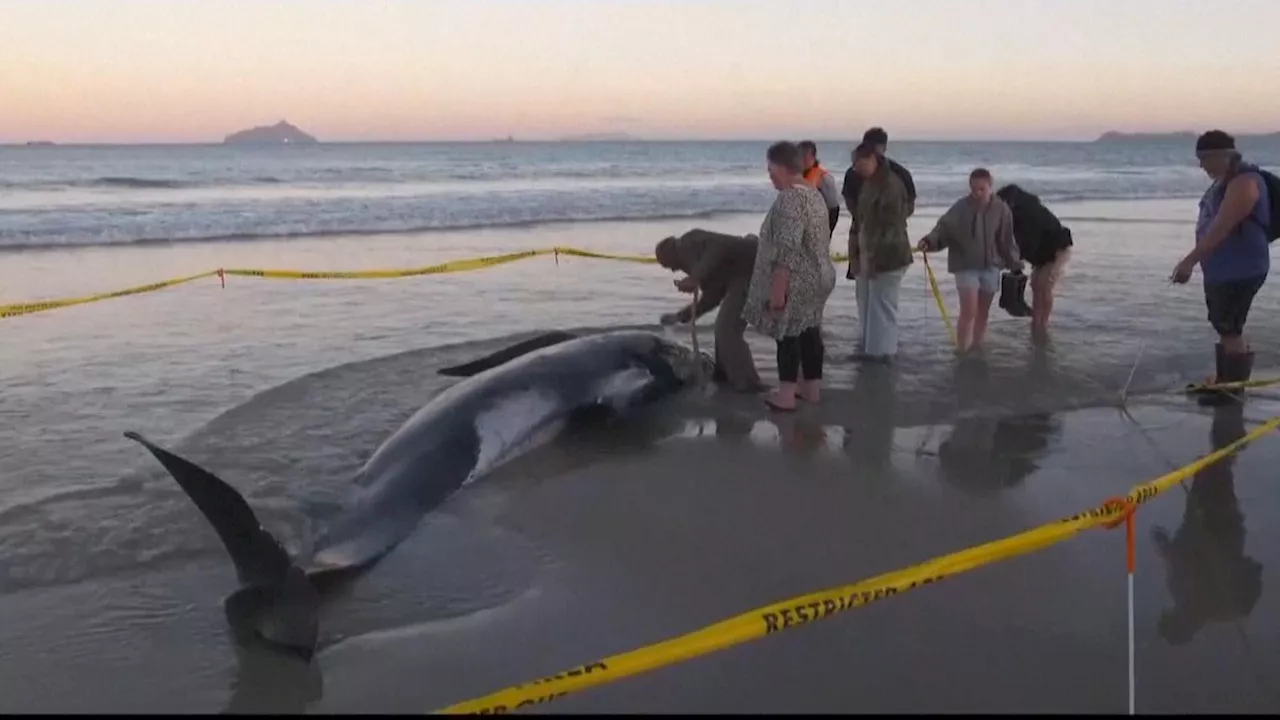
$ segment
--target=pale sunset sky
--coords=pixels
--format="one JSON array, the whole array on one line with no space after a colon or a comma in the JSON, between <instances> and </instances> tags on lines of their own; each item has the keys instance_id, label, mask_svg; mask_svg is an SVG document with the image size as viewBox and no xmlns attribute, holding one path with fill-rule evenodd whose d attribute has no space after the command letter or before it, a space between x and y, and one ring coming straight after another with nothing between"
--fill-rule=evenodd
<instances>
[{"instance_id":1,"label":"pale sunset sky","mask_svg":"<svg viewBox=\"0 0 1280 720\"><path fill-rule=\"evenodd\" d=\"M854 138L870 124L884 125L895 139L1088 139L1107 129L1170 131L1222 127L1239 133L1280 130L1280 52L1274 50L1280 0L566 0L0 0L0 142L218 142L229 132L285 118L324 141L542 139L582 133L623 132L650 139Z\"/></svg>"}]
</instances>

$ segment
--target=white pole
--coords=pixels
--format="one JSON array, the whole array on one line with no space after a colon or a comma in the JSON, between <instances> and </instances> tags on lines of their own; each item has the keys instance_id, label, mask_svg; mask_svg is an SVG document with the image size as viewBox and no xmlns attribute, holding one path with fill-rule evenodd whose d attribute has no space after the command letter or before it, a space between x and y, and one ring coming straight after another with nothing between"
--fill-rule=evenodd
<instances>
[{"instance_id":1,"label":"white pole","mask_svg":"<svg viewBox=\"0 0 1280 720\"><path fill-rule=\"evenodd\" d=\"M1128 579L1128 614L1129 688L1129 712L1131 716L1136 714L1135 627L1134 579L1136 563L1135 536L1135 507L1128 501L1125 522L1126 546L1126 560Z\"/></svg>"},{"instance_id":2,"label":"white pole","mask_svg":"<svg viewBox=\"0 0 1280 720\"><path fill-rule=\"evenodd\" d=\"M1128 626L1129 678L1129 715L1135 715L1135 686L1136 682L1135 663L1135 645L1134 576L1132 570L1128 574Z\"/></svg>"}]
</instances>

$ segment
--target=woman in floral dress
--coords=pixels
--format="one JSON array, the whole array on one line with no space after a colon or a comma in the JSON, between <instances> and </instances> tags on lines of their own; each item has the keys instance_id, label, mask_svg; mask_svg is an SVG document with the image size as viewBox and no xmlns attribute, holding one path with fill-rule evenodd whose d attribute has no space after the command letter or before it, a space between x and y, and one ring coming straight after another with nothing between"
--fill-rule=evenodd
<instances>
[{"instance_id":1,"label":"woman in floral dress","mask_svg":"<svg viewBox=\"0 0 1280 720\"><path fill-rule=\"evenodd\" d=\"M819 402L824 350L820 327L825 305L834 288L836 275L831 257L827 207L820 193L803 180L802 155L797 146L789 142L778 142L767 150L768 173L778 195L762 223L749 291L742 318L758 331L774 338L777 343L779 387L764 400L775 410L795 410L797 397L812 402Z\"/></svg>"}]
</instances>

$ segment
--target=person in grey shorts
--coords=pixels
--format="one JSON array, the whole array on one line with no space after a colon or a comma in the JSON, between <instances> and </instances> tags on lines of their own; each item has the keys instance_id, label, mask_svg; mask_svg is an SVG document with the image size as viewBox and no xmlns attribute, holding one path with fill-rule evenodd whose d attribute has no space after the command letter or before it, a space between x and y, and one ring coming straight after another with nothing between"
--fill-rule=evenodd
<instances>
[{"instance_id":1,"label":"person in grey shorts","mask_svg":"<svg viewBox=\"0 0 1280 720\"><path fill-rule=\"evenodd\" d=\"M953 275L959 297L960 309L956 330L957 352L966 353L972 348L980 348L985 338L991 304L1000 287L1002 270L1021 272L1023 268L1013 230L1013 218L1009 206L993 193L993 177L987 169L979 168L971 172L969 180L970 193L958 201L940 218L935 226L918 244L922 252L948 251L948 272Z\"/></svg>"}]
</instances>

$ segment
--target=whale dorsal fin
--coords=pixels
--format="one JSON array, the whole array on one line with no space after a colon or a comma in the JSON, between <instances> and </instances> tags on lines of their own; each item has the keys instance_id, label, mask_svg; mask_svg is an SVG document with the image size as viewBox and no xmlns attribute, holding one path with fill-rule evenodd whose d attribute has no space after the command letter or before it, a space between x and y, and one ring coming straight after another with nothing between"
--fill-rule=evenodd
<instances>
[{"instance_id":1,"label":"whale dorsal fin","mask_svg":"<svg viewBox=\"0 0 1280 720\"><path fill-rule=\"evenodd\" d=\"M526 340L465 364L440 369L437 374L456 377L470 377L499 366L537 350L552 346L576 338L576 334L560 331L554 331Z\"/></svg>"}]
</instances>

